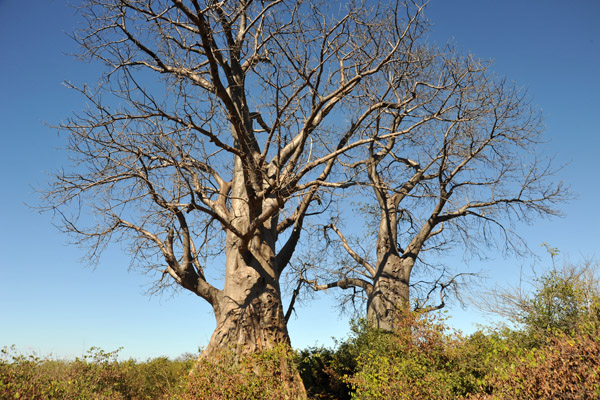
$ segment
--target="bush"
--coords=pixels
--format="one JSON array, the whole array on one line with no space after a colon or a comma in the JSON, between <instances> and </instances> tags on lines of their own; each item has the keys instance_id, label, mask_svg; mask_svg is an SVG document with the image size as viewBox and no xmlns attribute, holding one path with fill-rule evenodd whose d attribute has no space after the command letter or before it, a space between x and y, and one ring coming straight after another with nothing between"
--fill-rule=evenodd
<instances>
[{"instance_id":1,"label":"bush","mask_svg":"<svg viewBox=\"0 0 600 400\"><path fill-rule=\"evenodd\" d=\"M371 329L364 324L360 325L356 335L352 342L358 348L356 373L347 379L354 391L352 399L445 399L460 398L475 386L473 380L472 371L465 367L460 351L460 338L449 334L445 325L438 315L426 315L415 313L406 314L395 332L384 332Z\"/></svg>"},{"instance_id":2,"label":"bush","mask_svg":"<svg viewBox=\"0 0 600 400\"><path fill-rule=\"evenodd\" d=\"M225 350L215 353L209 358L201 358L191 373L178 394L174 398L181 400L194 400L198 399L213 400L234 399L238 400L251 399L261 400L304 399L306 396L296 370L292 351L285 345L268 351L241 356L230 350Z\"/></svg>"},{"instance_id":3,"label":"bush","mask_svg":"<svg viewBox=\"0 0 600 400\"><path fill-rule=\"evenodd\" d=\"M298 376L303 380L309 398L317 400L382 399L469 399L473 400L576 399L600 398L600 329L597 314L589 312L584 319L579 318L575 329L534 329L512 330L505 327L478 332L466 337L449 331L440 315L407 314L394 332L386 332L370 329L363 320L351 325L352 333L347 340L337 343L335 349L311 348L295 352L283 346L269 351L240 357L231 351L218 352L207 358L188 357L174 361L162 357L142 362L118 360L118 351L107 352L94 347L84 356L73 361L64 361L17 353L14 347L3 349L0 355L0 399L133 400L165 399L196 400L236 399L255 400L304 399L306 395Z\"/></svg>"},{"instance_id":4,"label":"bush","mask_svg":"<svg viewBox=\"0 0 600 400\"><path fill-rule=\"evenodd\" d=\"M554 269L537 279L538 289L527 303L527 311L522 319L526 328L531 331L544 332L563 333L571 335L584 325L596 319L600 303L598 287L589 288L588 282L581 277L581 272L573 269L560 271Z\"/></svg>"},{"instance_id":5,"label":"bush","mask_svg":"<svg viewBox=\"0 0 600 400\"><path fill-rule=\"evenodd\" d=\"M346 381L348 376L354 372L356 363L352 357L348 357L348 353L341 347L336 351L322 347L318 348L310 348L298 351L296 355L296 364L309 398L317 400L350 400L351 396L350 391L350 386Z\"/></svg>"},{"instance_id":6,"label":"bush","mask_svg":"<svg viewBox=\"0 0 600 400\"><path fill-rule=\"evenodd\" d=\"M574 336L563 334L548 337L545 344L538 348L513 351L510 357L505 358L501 368L496 368L489 373L484 380L487 390L487 395L482 394L470 397L474 399L521 400L548 399L587 399L600 398L600 331L593 334L578 334Z\"/></svg>"},{"instance_id":7,"label":"bush","mask_svg":"<svg viewBox=\"0 0 600 400\"><path fill-rule=\"evenodd\" d=\"M0 399L38 399L51 400L55 399L76 400L90 399L109 400L123 400L170 399L172 390L178 386L181 379L186 376L193 364L193 360L172 361L165 358L159 358L142 363L138 363L133 360L122 362L117 361L119 350L107 352L97 348L90 349L86 355L73 361L62 361L42 358L34 354L26 355L18 354L13 346L2 350L0 361Z\"/></svg>"},{"instance_id":8,"label":"bush","mask_svg":"<svg viewBox=\"0 0 600 400\"><path fill-rule=\"evenodd\" d=\"M52 368L43 368L43 361L36 354L24 355L18 354L13 346L3 348L1 352L0 363L0 399L28 399L59 398L55 396L60 395L62 391L62 387L53 378L55 367L61 367L60 365L53 363Z\"/></svg>"},{"instance_id":9,"label":"bush","mask_svg":"<svg viewBox=\"0 0 600 400\"><path fill-rule=\"evenodd\" d=\"M160 357L152 359L142 363L137 363L131 360L121 365L126 373L128 385L123 390L128 399L150 400L159 399L170 399L171 393L175 391L179 386L181 381L187 378L188 373L193 367L197 357L191 355L185 358L173 361L165 357Z\"/></svg>"}]
</instances>

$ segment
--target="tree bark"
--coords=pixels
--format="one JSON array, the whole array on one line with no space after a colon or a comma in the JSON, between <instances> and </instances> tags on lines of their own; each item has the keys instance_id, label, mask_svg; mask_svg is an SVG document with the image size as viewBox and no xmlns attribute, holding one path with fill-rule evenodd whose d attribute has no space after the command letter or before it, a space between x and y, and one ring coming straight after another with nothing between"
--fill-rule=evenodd
<instances>
[{"instance_id":1,"label":"tree bark","mask_svg":"<svg viewBox=\"0 0 600 400\"><path fill-rule=\"evenodd\" d=\"M370 326L379 329L393 331L400 315L409 310L410 293L409 295L410 274L415 261L399 253L397 239L398 214L397 210L400 196L389 196L384 190L375 190L381 209L381 213L377 241L377 259L376 272L373 278L373 290L368 294L367 303L367 320ZM373 183L381 185L381 179L375 168L375 162L370 167L370 175Z\"/></svg>"},{"instance_id":2,"label":"tree bark","mask_svg":"<svg viewBox=\"0 0 600 400\"><path fill-rule=\"evenodd\" d=\"M367 321L370 327L390 331L396 330L398 321L402 314L409 310L409 295L410 273L406 273L411 269L410 261L402 258L395 254L388 253L384 255L378 264L377 274L373 282L373 290L369 293L367 301Z\"/></svg>"},{"instance_id":3,"label":"tree bark","mask_svg":"<svg viewBox=\"0 0 600 400\"><path fill-rule=\"evenodd\" d=\"M282 267L278 264L276 254L278 212L275 212L252 232L251 227L258 216L272 207L278 207L278 200L273 196L262 199L252 198L241 161L237 158L235 163L232 187L231 213L234 217L232 224L235 228L235 232L247 232L247 236L240 237L238 233L227 231L225 253L226 259L224 288L219 293L213 307L216 320L216 328L202 356L210 356L221 351L232 351L241 356L273 349L280 345L291 346L284 313L279 282ZM293 393L300 393L299 398L306 398L306 392L299 374L289 371L295 371L287 359L282 359L279 379L283 379Z\"/></svg>"},{"instance_id":4,"label":"tree bark","mask_svg":"<svg viewBox=\"0 0 600 400\"><path fill-rule=\"evenodd\" d=\"M238 247L239 238L229 236L228 243L227 264L225 281L225 287L214 307L217 326L205 351L208 355L214 350L229 346L233 346L238 353L246 353L275 348L279 344L290 344L288 333L285 322L280 289L274 268L269 265L263 265L255 254L251 250L241 251ZM269 245L264 243L257 246L263 247L264 253L259 255L264 259L268 260L272 250Z\"/></svg>"},{"instance_id":5,"label":"tree bark","mask_svg":"<svg viewBox=\"0 0 600 400\"><path fill-rule=\"evenodd\" d=\"M280 272L276 260L276 252L278 212L275 212L253 232L249 231L254 220L266 210L278 206L276 197L269 197L261 199L251 198L252 191L248 183L242 160L236 156L232 186L231 213L233 217L232 224L236 232L247 232L247 236L242 237L231 231L227 232L225 253L226 261L224 290L219 293L218 299L213 305L217 326L205 351L208 354L217 349L229 346L239 353L246 353L271 349L280 344L291 344L284 316L279 279Z\"/></svg>"}]
</instances>

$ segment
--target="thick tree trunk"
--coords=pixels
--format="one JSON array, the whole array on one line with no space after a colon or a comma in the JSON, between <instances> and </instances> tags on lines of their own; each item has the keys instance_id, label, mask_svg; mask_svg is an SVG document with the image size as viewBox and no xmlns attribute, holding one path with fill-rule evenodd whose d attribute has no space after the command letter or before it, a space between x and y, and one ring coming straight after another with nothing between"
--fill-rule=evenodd
<instances>
[{"instance_id":1,"label":"thick tree trunk","mask_svg":"<svg viewBox=\"0 0 600 400\"><path fill-rule=\"evenodd\" d=\"M398 321L401 315L409 310L409 288L410 274L408 271L409 266L407 261L394 254L386 254L380 261L377 275L374 280L373 289L369 294L367 302L367 321L370 326L374 328L391 331L396 330Z\"/></svg>"},{"instance_id":2,"label":"thick tree trunk","mask_svg":"<svg viewBox=\"0 0 600 400\"><path fill-rule=\"evenodd\" d=\"M217 325L205 352L209 353L215 350L229 347L240 353L248 353L263 350L271 349L280 344L290 344L289 336L284 318L280 287L277 280L263 268L251 265L258 262L251 254L246 256L251 259L248 266L241 255L231 255L235 260L228 260L228 264L225 288L222 295L214 308Z\"/></svg>"},{"instance_id":3,"label":"thick tree trunk","mask_svg":"<svg viewBox=\"0 0 600 400\"><path fill-rule=\"evenodd\" d=\"M290 344L288 333L284 321L280 297L278 293L257 282L256 286L247 290L253 291L251 295L244 299L237 301L226 297L219 306L219 310L216 314L217 326L205 351L208 355L215 350L231 347L240 353L249 353L273 348L279 344Z\"/></svg>"},{"instance_id":4,"label":"thick tree trunk","mask_svg":"<svg viewBox=\"0 0 600 400\"><path fill-rule=\"evenodd\" d=\"M227 239L225 287L214 306L214 310L217 326L202 356L209 357L221 351L232 351L241 357L253 353L272 350L280 345L291 346L285 320L278 275L274 261L274 242L271 235L260 235L253 239L246 250L239 249L240 239L231 234ZM302 380L289 359L284 357L280 361L278 371L257 371L258 374L270 374L265 379L280 379L282 384L291 395L290 399L306 399L306 393Z\"/></svg>"},{"instance_id":5,"label":"thick tree trunk","mask_svg":"<svg viewBox=\"0 0 600 400\"><path fill-rule=\"evenodd\" d=\"M253 232L248 231L257 217L265 210L269 210L277 204L277 200L273 198L256 200L249 195L241 164L238 158L234 175L230 213L234 215L233 224L237 232L249 232L249 238L242 238L231 231L227 231L225 253L226 259L224 287L212 304L216 320L216 328L203 354L209 357L220 350L233 351L240 356L273 349L280 345L291 346L285 319L279 282L281 270L276 261L277 223L277 211ZM307 398L300 375L291 371L295 371L287 359L281 359L281 371L270 371L281 379L291 389L291 393L300 393L299 398Z\"/></svg>"},{"instance_id":6,"label":"thick tree trunk","mask_svg":"<svg viewBox=\"0 0 600 400\"><path fill-rule=\"evenodd\" d=\"M233 347L239 354L275 348L278 344L289 344L290 342L285 321L280 288L278 267L275 262L275 248L277 237L276 231L277 217L272 217L264 223L248 242L229 231L226 240L226 257L225 284L217 302L213 304L217 325L206 350L208 352L225 347ZM242 232L247 230L253 214L258 214L261 210L252 210L252 201L233 200L232 209L240 217L236 228ZM259 206L269 206L268 202L273 200L266 200Z\"/></svg>"},{"instance_id":7,"label":"thick tree trunk","mask_svg":"<svg viewBox=\"0 0 600 400\"><path fill-rule=\"evenodd\" d=\"M393 331L396 327L400 316L409 309L409 294L410 275L414 261L410 258L401 257L398 251L397 238L397 231L398 217L397 210L400 196L387 197L387 193L376 191L380 205L382 208L377 240L377 262L372 290L368 295L367 304L367 322L371 327L384 330ZM381 182L373 164L371 172L372 180L376 183Z\"/></svg>"}]
</instances>

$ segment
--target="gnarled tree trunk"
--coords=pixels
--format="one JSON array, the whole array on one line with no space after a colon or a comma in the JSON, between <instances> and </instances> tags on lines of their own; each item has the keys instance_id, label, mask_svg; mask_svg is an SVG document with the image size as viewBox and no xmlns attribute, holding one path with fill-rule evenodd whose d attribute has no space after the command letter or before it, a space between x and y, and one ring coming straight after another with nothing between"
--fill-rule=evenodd
<instances>
[{"instance_id":1,"label":"gnarled tree trunk","mask_svg":"<svg viewBox=\"0 0 600 400\"><path fill-rule=\"evenodd\" d=\"M232 183L232 198L231 202L232 226L237 232L248 232L248 238L227 230L225 252L226 260L224 289L218 293L216 301L212 302L217 325L205 352L209 354L216 349L221 349L228 346L238 353L246 353L271 349L280 344L290 344L284 313L279 282L280 270L277 261L276 252L278 212L276 211L252 232L249 231L253 222L268 208L278 209L277 199L272 196L260 199L252 198L252 187L248 184L243 162L236 158Z\"/></svg>"},{"instance_id":2,"label":"gnarled tree trunk","mask_svg":"<svg viewBox=\"0 0 600 400\"><path fill-rule=\"evenodd\" d=\"M216 320L216 328L202 356L210 356L221 351L234 351L238 357L258 352L272 350L281 345L291 346L285 318L279 281L282 268L279 264L276 252L278 212L274 212L272 217L266 219L248 239L242 237L231 231L227 231L225 252L226 260L224 289L217 294L212 304ZM232 225L237 232L248 232L252 224L264 210L270 207L277 207L277 199L270 197L261 200L253 199L246 182L242 163L236 160L232 190L231 213L235 215ZM289 363L289 359L281 359L279 371L266 371L282 380L292 393L297 394L301 398L307 398L302 380Z\"/></svg>"},{"instance_id":3,"label":"gnarled tree trunk","mask_svg":"<svg viewBox=\"0 0 600 400\"><path fill-rule=\"evenodd\" d=\"M228 239L226 278L224 289L214 307L217 326L206 349L206 353L228 346L234 346L238 352L242 353L258 351L272 348L279 344L290 344L288 333L285 322L281 294L277 274L273 265L262 263L259 257L265 261L273 259L273 248L267 243L257 243L255 251L238 249L239 239L230 235ZM258 239L251 242L259 242Z\"/></svg>"}]
</instances>

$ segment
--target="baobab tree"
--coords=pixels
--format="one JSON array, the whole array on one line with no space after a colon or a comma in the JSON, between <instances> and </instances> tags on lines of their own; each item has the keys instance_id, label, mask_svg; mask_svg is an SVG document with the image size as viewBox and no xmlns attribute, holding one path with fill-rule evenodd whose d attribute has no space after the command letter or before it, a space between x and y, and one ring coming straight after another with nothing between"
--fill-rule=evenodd
<instances>
[{"instance_id":1,"label":"baobab tree","mask_svg":"<svg viewBox=\"0 0 600 400\"><path fill-rule=\"evenodd\" d=\"M82 59L103 63L106 69L96 85L68 85L83 94L88 106L57 127L66 138L73 164L56 175L46 193L46 208L55 211L65 231L73 235L75 242L88 248L90 259L95 261L109 241L129 246L133 265L156 273L156 290L171 286L187 289L212 305L217 326L204 353L208 354L224 346L237 348L239 352L268 349L280 343L289 344L280 280L300 240L305 217L324 211L331 190L353 184L344 179L340 167L372 142L402 135L435 117L435 113L423 114L401 130L373 136L368 129L386 109L402 109L405 98L374 100L372 93L394 90L387 66L413 62L411 56L423 30L422 7L390 1L377 5L350 4L328 9L326 3L242 0L225 2L189 0L86 0L79 10L85 25L74 37L80 42ZM209 270L220 270L225 281L221 286L210 279Z\"/></svg>"},{"instance_id":2,"label":"baobab tree","mask_svg":"<svg viewBox=\"0 0 600 400\"><path fill-rule=\"evenodd\" d=\"M554 172L550 162L537 154L542 138L541 116L528 100L526 93L491 73L489 64L459 54L451 48L440 50L422 48L420 52L414 52L415 63L389 65L388 75L394 77L393 90L386 94L391 98L397 98L403 107L385 109L369 127L367 135L374 139L365 146L363 158L345 166L360 185L359 196L375 200L366 209L372 220L365 225L376 226L369 236L358 239L343 232L344 217L338 217L323 227L328 247L339 261L333 269L318 264L301 263L299 270L302 279L316 290L339 288L350 291L347 299L362 298L366 304L367 322L374 327L391 331L401 315L411 308L423 311L437 310L445 306L447 296L465 275L463 271L450 274L443 268L435 268L444 252L456 247L480 254L490 247L521 251L527 246L515 231L515 222L529 222L534 218L558 215L556 204L568 198L568 191L562 183L551 182ZM432 114L436 117L410 129L404 129L425 114ZM372 100L381 98L381 94L366 88L364 93L371 93ZM364 241L375 244L371 250L364 246ZM423 279L412 281L416 271ZM390 132L406 132L401 135L388 136Z\"/></svg>"}]
</instances>

